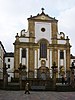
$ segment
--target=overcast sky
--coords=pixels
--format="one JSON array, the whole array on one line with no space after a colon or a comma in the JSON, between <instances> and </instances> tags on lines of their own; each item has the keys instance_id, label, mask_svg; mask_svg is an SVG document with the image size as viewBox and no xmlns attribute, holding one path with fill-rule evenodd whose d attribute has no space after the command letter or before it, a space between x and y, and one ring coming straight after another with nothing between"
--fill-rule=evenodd
<instances>
[{"instance_id":1,"label":"overcast sky","mask_svg":"<svg viewBox=\"0 0 75 100\"><path fill-rule=\"evenodd\" d=\"M30 16L30 15L34 15L32 16L39 14L37 13L41 13L41 10L42 6L45 10L44 12L50 16L53 17L55 17L58 21L59 19L58 24L58 28L59 32L61 31L65 33L66 36L69 36L71 45L72 45L71 52L74 56L75 54L75 24L74 26L75 18L75 0L0 0L0 40L4 46L5 50L8 52L12 52L14 51L14 47L13 44L15 40L15 37L16 33L21 33L19 32L23 29L26 29L26 31L28 27L27 18L31 17Z\"/></svg>"}]
</instances>

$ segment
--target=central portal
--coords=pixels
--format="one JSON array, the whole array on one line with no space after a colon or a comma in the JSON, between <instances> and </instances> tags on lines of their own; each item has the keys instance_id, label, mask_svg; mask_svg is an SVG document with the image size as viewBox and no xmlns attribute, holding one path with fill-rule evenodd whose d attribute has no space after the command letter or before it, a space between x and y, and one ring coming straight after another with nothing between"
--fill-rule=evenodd
<instances>
[{"instance_id":1,"label":"central portal","mask_svg":"<svg viewBox=\"0 0 75 100\"><path fill-rule=\"evenodd\" d=\"M37 78L45 80L50 78L50 72L48 67L46 67L46 62L47 61L43 60L41 61L41 65L37 71Z\"/></svg>"}]
</instances>

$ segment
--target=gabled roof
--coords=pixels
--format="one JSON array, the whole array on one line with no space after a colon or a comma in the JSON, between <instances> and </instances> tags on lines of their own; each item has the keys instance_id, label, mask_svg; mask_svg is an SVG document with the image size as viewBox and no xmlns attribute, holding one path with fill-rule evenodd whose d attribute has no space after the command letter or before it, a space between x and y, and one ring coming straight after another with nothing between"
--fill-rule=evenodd
<instances>
[{"instance_id":1,"label":"gabled roof","mask_svg":"<svg viewBox=\"0 0 75 100\"><path fill-rule=\"evenodd\" d=\"M6 53L5 49L1 41L0 40L0 45L1 45L5 53Z\"/></svg>"},{"instance_id":2,"label":"gabled roof","mask_svg":"<svg viewBox=\"0 0 75 100\"><path fill-rule=\"evenodd\" d=\"M8 53L5 53L5 57L14 57L14 53L10 52L6 52Z\"/></svg>"},{"instance_id":3,"label":"gabled roof","mask_svg":"<svg viewBox=\"0 0 75 100\"><path fill-rule=\"evenodd\" d=\"M58 20L56 20L54 16L54 18L50 17L47 13L46 15L43 10L42 10L41 14L37 14L36 16L32 16L31 14L30 18L27 19L30 20L41 20L39 19L43 20L54 21L58 22Z\"/></svg>"}]
</instances>

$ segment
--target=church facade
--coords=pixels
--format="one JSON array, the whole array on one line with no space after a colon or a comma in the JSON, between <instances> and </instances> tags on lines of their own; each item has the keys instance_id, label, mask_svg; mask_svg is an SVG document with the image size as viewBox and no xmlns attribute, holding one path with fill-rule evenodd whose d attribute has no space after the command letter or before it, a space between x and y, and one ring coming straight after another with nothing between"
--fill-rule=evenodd
<instances>
[{"instance_id":1,"label":"church facade","mask_svg":"<svg viewBox=\"0 0 75 100\"><path fill-rule=\"evenodd\" d=\"M14 44L14 71L15 73L19 70L20 64L23 66L25 66L26 72L27 72L26 77L31 78L41 78L45 79L51 77L52 77L52 66L55 61L57 68L57 77L60 78L62 74L66 75L66 72L69 71L70 63L70 51L71 45L70 45L68 36L64 36L66 35L62 32L59 33L58 30L58 20L49 16L50 15L45 14L44 10L43 8L41 14L36 14L38 15L34 16L31 15L29 19L28 17L28 30L27 32L24 30L21 31L19 35L17 32L16 38ZM17 76L19 75L15 74L15 77L19 77Z\"/></svg>"}]
</instances>

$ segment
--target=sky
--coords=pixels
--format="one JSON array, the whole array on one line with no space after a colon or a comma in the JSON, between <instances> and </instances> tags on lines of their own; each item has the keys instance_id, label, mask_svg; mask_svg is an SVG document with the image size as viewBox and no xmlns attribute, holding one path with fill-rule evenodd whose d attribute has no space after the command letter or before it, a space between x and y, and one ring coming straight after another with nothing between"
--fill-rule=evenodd
<instances>
[{"instance_id":1,"label":"sky","mask_svg":"<svg viewBox=\"0 0 75 100\"><path fill-rule=\"evenodd\" d=\"M58 21L58 32L61 33L59 32L64 32L66 36L68 36L70 40L70 44L72 45L71 50L71 54L73 54L75 56L75 27L74 23L75 21L75 0L0 0L0 40L2 43L4 47L7 52L14 52L14 46L13 44L15 40L16 33L21 33L19 32L23 29L27 30L28 28L27 18L31 17L29 16L31 15L35 16L39 13L41 13L41 8L43 7L45 10L45 14L47 14L51 17L55 17Z\"/></svg>"}]
</instances>

